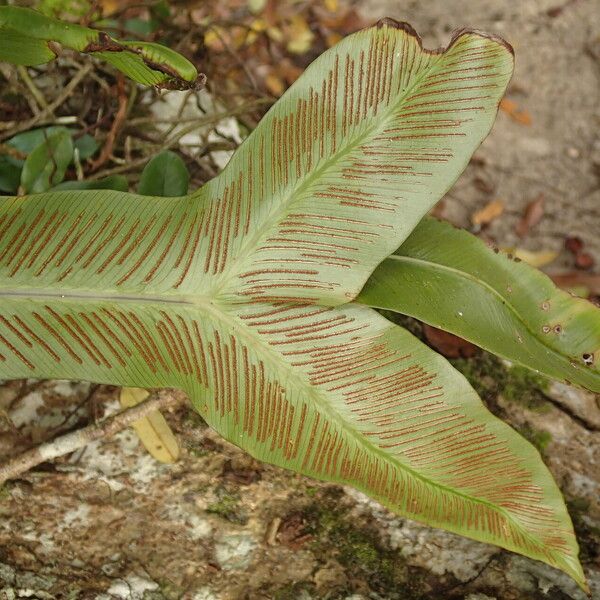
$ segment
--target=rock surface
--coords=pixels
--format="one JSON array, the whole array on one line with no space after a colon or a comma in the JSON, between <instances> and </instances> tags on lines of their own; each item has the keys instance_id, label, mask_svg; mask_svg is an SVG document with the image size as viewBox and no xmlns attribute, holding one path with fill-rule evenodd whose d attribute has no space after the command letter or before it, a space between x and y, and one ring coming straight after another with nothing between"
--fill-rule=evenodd
<instances>
[{"instance_id":1,"label":"rock surface","mask_svg":"<svg viewBox=\"0 0 600 600\"><path fill-rule=\"evenodd\" d=\"M499 549L397 517L359 492L321 483L258 463L221 438L184 406L166 416L182 447L182 458L173 465L159 464L147 454L130 429L54 463L45 465L4 486L0 499L0 598L189 599L201 600L346 598L391 600L449 598L513 600L585 599L573 582L554 569ZM553 399L532 411L515 401L496 397L493 409L501 411L515 427L543 428L553 436L543 452L546 460L568 497L582 547L582 557L594 594L600 594L598 476L600 433L586 428L562 409L562 403L583 402L584 393L570 388L553 389ZM12 382L2 385L2 406L10 417L16 413L20 427L2 430L3 455L15 452L23 445L55 435L57 423L68 423L72 428L95 412L96 416L115 409L116 388L59 382Z\"/></svg>"}]
</instances>

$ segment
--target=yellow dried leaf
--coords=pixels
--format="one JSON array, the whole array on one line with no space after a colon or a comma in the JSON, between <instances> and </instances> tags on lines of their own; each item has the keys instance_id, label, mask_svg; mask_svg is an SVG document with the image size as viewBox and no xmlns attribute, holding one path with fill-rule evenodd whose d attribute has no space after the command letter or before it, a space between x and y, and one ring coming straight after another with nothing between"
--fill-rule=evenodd
<instances>
[{"instance_id":1,"label":"yellow dried leaf","mask_svg":"<svg viewBox=\"0 0 600 600\"><path fill-rule=\"evenodd\" d=\"M326 9L330 12L335 12L337 11L339 6L338 4L338 0L324 0L324 5Z\"/></svg>"},{"instance_id":2,"label":"yellow dried leaf","mask_svg":"<svg viewBox=\"0 0 600 600\"><path fill-rule=\"evenodd\" d=\"M305 19L300 15L295 15L291 20L287 30L288 39L287 50L292 53L299 54L305 53L310 49L314 36Z\"/></svg>"},{"instance_id":3,"label":"yellow dried leaf","mask_svg":"<svg viewBox=\"0 0 600 600\"><path fill-rule=\"evenodd\" d=\"M275 42L280 43L283 41L284 37L283 33L279 28L275 27L269 27L267 30L267 34L270 39Z\"/></svg>"},{"instance_id":4,"label":"yellow dried leaf","mask_svg":"<svg viewBox=\"0 0 600 600\"><path fill-rule=\"evenodd\" d=\"M326 36L326 42L328 47L331 47L340 42L343 37L341 34L334 32L330 33Z\"/></svg>"},{"instance_id":5,"label":"yellow dried leaf","mask_svg":"<svg viewBox=\"0 0 600 600\"><path fill-rule=\"evenodd\" d=\"M230 42L233 47L237 49L241 48L245 43L252 43L248 41L249 37L254 33L250 30L250 31L244 28L235 28L235 27L230 30Z\"/></svg>"},{"instance_id":6,"label":"yellow dried leaf","mask_svg":"<svg viewBox=\"0 0 600 600\"><path fill-rule=\"evenodd\" d=\"M212 50L219 51L225 50L220 36L221 34L214 29L210 28L204 35L204 43L206 47Z\"/></svg>"},{"instance_id":7,"label":"yellow dried leaf","mask_svg":"<svg viewBox=\"0 0 600 600\"><path fill-rule=\"evenodd\" d=\"M168 424L163 416L159 411L155 411L143 418L133 423L133 427L145 448L157 461L164 463L173 463L179 458L180 450L176 439ZM138 388L122 388L120 395L120 403L123 408L129 408L138 404L146 399L149 395L148 391Z\"/></svg>"},{"instance_id":8,"label":"yellow dried leaf","mask_svg":"<svg viewBox=\"0 0 600 600\"><path fill-rule=\"evenodd\" d=\"M285 90L285 84L283 80L277 75L271 72L265 79L265 84L267 88L274 96L278 97L282 95Z\"/></svg>"},{"instance_id":9,"label":"yellow dried leaf","mask_svg":"<svg viewBox=\"0 0 600 600\"><path fill-rule=\"evenodd\" d=\"M115 13L120 9L123 8L122 2L118 0L99 0L99 5L101 9L102 15L105 17L109 16Z\"/></svg>"},{"instance_id":10,"label":"yellow dried leaf","mask_svg":"<svg viewBox=\"0 0 600 600\"><path fill-rule=\"evenodd\" d=\"M262 12L266 6L268 0L248 0L248 7L249 11L253 14L258 14Z\"/></svg>"},{"instance_id":11,"label":"yellow dried leaf","mask_svg":"<svg viewBox=\"0 0 600 600\"><path fill-rule=\"evenodd\" d=\"M268 25L266 21L265 20L261 18L257 18L252 21L251 27L253 31L258 32L262 32L267 30L268 29Z\"/></svg>"},{"instance_id":12,"label":"yellow dried leaf","mask_svg":"<svg viewBox=\"0 0 600 600\"><path fill-rule=\"evenodd\" d=\"M555 251L548 250L538 251L531 251L520 248L516 248L511 252L514 256L534 267L541 267L551 263L556 259L559 253Z\"/></svg>"},{"instance_id":13,"label":"yellow dried leaf","mask_svg":"<svg viewBox=\"0 0 600 600\"><path fill-rule=\"evenodd\" d=\"M473 225L483 225L488 224L501 215L504 210L504 203L500 200L495 200L490 202L482 209L474 213L471 218Z\"/></svg>"}]
</instances>

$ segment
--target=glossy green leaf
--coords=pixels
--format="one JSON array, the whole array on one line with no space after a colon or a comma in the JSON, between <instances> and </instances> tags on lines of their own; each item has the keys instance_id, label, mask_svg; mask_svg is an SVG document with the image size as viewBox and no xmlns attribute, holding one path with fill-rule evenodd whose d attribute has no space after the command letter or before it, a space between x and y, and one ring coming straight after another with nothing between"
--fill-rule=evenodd
<instances>
[{"instance_id":1,"label":"glossy green leaf","mask_svg":"<svg viewBox=\"0 0 600 600\"><path fill-rule=\"evenodd\" d=\"M49 16L57 17L60 15L68 15L73 21L75 16L80 18L84 17L89 13L90 7L88 0L37 0L34 4L37 10L42 13Z\"/></svg>"},{"instance_id":2,"label":"glossy green leaf","mask_svg":"<svg viewBox=\"0 0 600 600\"><path fill-rule=\"evenodd\" d=\"M426 217L400 248L377 268L356 300L360 303L403 313L460 336L494 353L554 378L577 384L600 393L600 309L584 299L574 297L556 287L547 276L526 264L489 247L476 237L447 223Z\"/></svg>"},{"instance_id":3,"label":"glossy green leaf","mask_svg":"<svg viewBox=\"0 0 600 600\"><path fill-rule=\"evenodd\" d=\"M176 52L164 46L154 43L114 39L104 32L61 21L28 8L9 6L0 6L0 33L2 40L0 47L0 60L22 65L34 65L46 63L56 57L48 43L53 43L101 58L114 66L135 81L147 85L159 85L182 88L193 87L198 80L197 70L191 62Z\"/></svg>"},{"instance_id":4,"label":"glossy green leaf","mask_svg":"<svg viewBox=\"0 0 600 600\"><path fill-rule=\"evenodd\" d=\"M562 569L585 586L570 521L557 487L533 447L486 410L466 381L441 357L371 309L351 303L377 265L405 239L421 218L452 184L490 128L512 71L512 55L506 44L478 32L459 31L445 52L427 52L410 26L387 20L347 38L317 59L279 101L233 156L223 173L192 195L175 198L138 196L106 191L61 192L0 201L0 378L29 377L79 378L134 387L174 386L186 389L199 413L226 438L260 459L318 478L353 485L401 514L538 558Z\"/></svg>"},{"instance_id":5,"label":"glossy green leaf","mask_svg":"<svg viewBox=\"0 0 600 600\"><path fill-rule=\"evenodd\" d=\"M18 161L9 156L0 155L0 192L13 193L17 192L20 181L22 166L22 161Z\"/></svg>"},{"instance_id":6,"label":"glossy green leaf","mask_svg":"<svg viewBox=\"0 0 600 600\"><path fill-rule=\"evenodd\" d=\"M43 192L62 181L66 171L73 158L73 145L70 135L63 130L50 135L30 153L25 161L21 174L21 184L26 192L35 194Z\"/></svg>"},{"instance_id":7,"label":"glossy green leaf","mask_svg":"<svg viewBox=\"0 0 600 600\"><path fill-rule=\"evenodd\" d=\"M95 138L88 134L85 134L81 136L76 136L74 131L72 131L72 135L74 135L74 148L78 150L79 155L79 159L82 161L91 158L96 153L99 148L99 145Z\"/></svg>"},{"instance_id":8,"label":"glossy green leaf","mask_svg":"<svg viewBox=\"0 0 600 600\"><path fill-rule=\"evenodd\" d=\"M168 197L183 196L188 193L189 177L189 173L186 164L180 156L173 152L167 150L158 154L150 160L143 170L138 187L138 193L145 195L166 196Z\"/></svg>"},{"instance_id":9,"label":"glossy green leaf","mask_svg":"<svg viewBox=\"0 0 600 600\"><path fill-rule=\"evenodd\" d=\"M94 180L70 181L65 181L53 187L51 191L82 190L98 190L102 189L109 190L113 190L125 192L128 190L128 182L125 176L119 175L114 175L112 176L108 176L102 179Z\"/></svg>"},{"instance_id":10,"label":"glossy green leaf","mask_svg":"<svg viewBox=\"0 0 600 600\"><path fill-rule=\"evenodd\" d=\"M0 21L0 34L1 38L0 49L0 61L18 65L28 66L46 63L55 58L54 54L49 48L47 44L44 40L32 38L25 35L21 32L2 25ZM6 7L0 6L0 12Z\"/></svg>"},{"instance_id":11,"label":"glossy green leaf","mask_svg":"<svg viewBox=\"0 0 600 600\"><path fill-rule=\"evenodd\" d=\"M90 158L95 154L99 147L98 142L89 134L78 135L78 130L61 126L51 126L47 127L32 129L14 136L7 141L7 144L25 154L29 153L51 135L60 132L67 132L73 139L73 145L79 152L80 161Z\"/></svg>"},{"instance_id":12,"label":"glossy green leaf","mask_svg":"<svg viewBox=\"0 0 600 600\"><path fill-rule=\"evenodd\" d=\"M29 130L18 134L7 140L7 144L24 154L29 154L38 146L42 143L51 135L60 132L69 132L68 128L61 126L48 126Z\"/></svg>"}]
</instances>

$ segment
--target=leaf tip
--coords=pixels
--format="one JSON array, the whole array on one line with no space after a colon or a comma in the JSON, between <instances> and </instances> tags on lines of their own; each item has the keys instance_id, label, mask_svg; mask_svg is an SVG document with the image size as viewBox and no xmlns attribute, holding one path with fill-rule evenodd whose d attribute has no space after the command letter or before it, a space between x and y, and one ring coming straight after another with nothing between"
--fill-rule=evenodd
<instances>
[{"instance_id":1,"label":"leaf tip","mask_svg":"<svg viewBox=\"0 0 600 600\"><path fill-rule=\"evenodd\" d=\"M507 41L499 35L474 28L463 27L453 31L450 42L447 48L451 47L462 37L468 35L475 35L496 43L505 48L511 55L514 59L515 53L513 46Z\"/></svg>"},{"instance_id":2,"label":"leaf tip","mask_svg":"<svg viewBox=\"0 0 600 600\"><path fill-rule=\"evenodd\" d=\"M451 37L450 41L446 47L442 47L430 50L423 47L423 42L421 37L413 27L413 26L406 22L397 20L390 17L385 17L378 20L373 27L378 29L391 28L403 31L407 34L415 39L421 49L430 54L441 54L447 51L459 41L461 37L469 35L474 35L496 43L505 48L508 52L514 58L515 53L512 45L500 36L474 28L465 27L454 30Z\"/></svg>"},{"instance_id":3,"label":"leaf tip","mask_svg":"<svg viewBox=\"0 0 600 600\"><path fill-rule=\"evenodd\" d=\"M374 26L379 29L386 27L389 27L402 30L420 40L420 36L412 26L408 23L403 21L399 21L391 17L383 17L376 22Z\"/></svg>"}]
</instances>

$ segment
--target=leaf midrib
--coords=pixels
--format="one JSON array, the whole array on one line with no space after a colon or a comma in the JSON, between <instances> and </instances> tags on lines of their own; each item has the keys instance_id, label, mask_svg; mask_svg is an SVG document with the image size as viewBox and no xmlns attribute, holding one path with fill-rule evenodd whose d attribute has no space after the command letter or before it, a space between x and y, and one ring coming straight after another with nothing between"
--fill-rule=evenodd
<instances>
[{"instance_id":1,"label":"leaf midrib","mask_svg":"<svg viewBox=\"0 0 600 600\"><path fill-rule=\"evenodd\" d=\"M231 267L222 277L220 282L214 289L217 294L227 287L228 282L239 274L246 263L246 257L252 256L259 246L261 239L270 234L275 227L285 216L294 200L309 190L313 184L321 178L326 171L358 147L363 144L365 139L377 129L382 129L387 120L422 81L440 66L442 54L436 56L432 55L436 60L431 63L429 67L425 69L405 91L379 113L381 118L368 120L364 130L358 133L353 141L349 141L345 149L339 150L324 160L318 168L311 171L306 178L297 181L296 185L292 185L287 192L282 194L279 202L273 203L276 207L248 241L242 245L235 257L243 257L241 261L232 260ZM200 194L203 190L226 174L227 168L221 175L198 190L195 194ZM342 303L348 302L346 298Z\"/></svg>"},{"instance_id":2,"label":"leaf midrib","mask_svg":"<svg viewBox=\"0 0 600 600\"><path fill-rule=\"evenodd\" d=\"M27 300L47 300L60 303L72 301L77 302L116 302L130 304L178 304L187 308L201 310L214 320L230 327L256 351L266 363L276 365L276 369L282 373L284 380L294 380L297 387L304 390L318 408L327 413L332 422L338 422L348 435L356 439L359 445L370 448L372 452L430 486L457 496L489 507L505 515L508 519L512 520L511 515L503 508L484 499L472 496L456 489L434 481L400 461L397 457L388 454L349 423L342 414L331 407L329 399L323 391L311 384L304 375L299 375L298 370L286 363L278 353L270 348L259 334L251 329L237 317L221 307L219 302L212 301L207 297L181 295L179 299L169 296L127 295L112 293L100 294L96 292L87 294L81 291L73 292L65 289L63 294L47 288L27 289L5 289L0 289L0 298L4 297Z\"/></svg>"}]
</instances>

